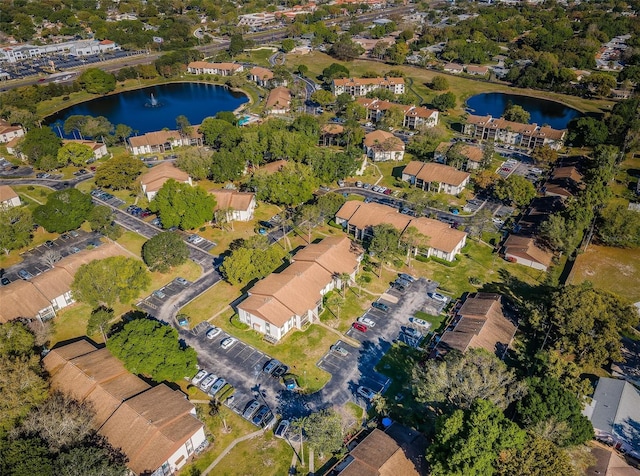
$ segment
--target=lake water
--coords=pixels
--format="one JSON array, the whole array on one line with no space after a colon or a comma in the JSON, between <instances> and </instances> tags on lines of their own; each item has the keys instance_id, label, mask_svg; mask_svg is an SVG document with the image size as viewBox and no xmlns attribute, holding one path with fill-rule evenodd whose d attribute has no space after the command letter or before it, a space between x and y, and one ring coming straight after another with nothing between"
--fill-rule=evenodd
<instances>
[{"instance_id":1,"label":"lake water","mask_svg":"<svg viewBox=\"0 0 640 476\"><path fill-rule=\"evenodd\" d=\"M52 126L55 132L59 134L58 125L62 131L62 125L69 116L78 115L105 116L113 125L126 124L139 134L160 130L164 128L176 129L176 116L185 115L191 124L200 124L204 118L212 116L221 111L232 111L249 100L245 95L222 86L200 83L170 83L172 84L159 85L98 98L62 110L46 119L45 123ZM152 108L152 96L158 103Z\"/></svg>"},{"instance_id":2,"label":"lake water","mask_svg":"<svg viewBox=\"0 0 640 476\"><path fill-rule=\"evenodd\" d=\"M505 93L484 93L469 98L466 103L468 112L473 114L482 116L489 115L496 118L501 117L509 101L522 107L531 114L530 123L536 123L539 125L548 125L556 129L566 129L568 124L573 118L581 116L581 113L577 110L557 102L520 95L509 94Z\"/></svg>"}]
</instances>

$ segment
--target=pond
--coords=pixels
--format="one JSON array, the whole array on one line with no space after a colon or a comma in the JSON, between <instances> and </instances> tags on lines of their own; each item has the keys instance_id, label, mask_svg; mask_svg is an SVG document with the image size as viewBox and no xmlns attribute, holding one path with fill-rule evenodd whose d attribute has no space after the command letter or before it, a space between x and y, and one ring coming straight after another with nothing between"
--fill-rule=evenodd
<instances>
[{"instance_id":1,"label":"pond","mask_svg":"<svg viewBox=\"0 0 640 476\"><path fill-rule=\"evenodd\" d=\"M248 101L247 95L234 91L222 86L200 83L170 83L106 96L84 102L58 112L46 119L45 123L50 126L59 134L66 119L73 115L105 116L113 125L126 124L139 134L160 130L164 128L176 129L176 116L185 115L191 124L200 124L204 118L212 116L221 111L232 111Z\"/></svg>"},{"instance_id":2,"label":"pond","mask_svg":"<svg viewBox=\"0 0 640 476\"><path fill-rule=\"evenodd\" d=\"M514 104L519 105L531 114L530 123L536 123L539 125L548 125L555 129L566 129L568 124L573 118L581 116L581 113L577 110L558 102L526 96L504 93L485 93L470 97L466 103L467 107L467 111L473 114L482 116L489 115L496 118L501 117L509 101Z\"/></svg>"}]
</instances>

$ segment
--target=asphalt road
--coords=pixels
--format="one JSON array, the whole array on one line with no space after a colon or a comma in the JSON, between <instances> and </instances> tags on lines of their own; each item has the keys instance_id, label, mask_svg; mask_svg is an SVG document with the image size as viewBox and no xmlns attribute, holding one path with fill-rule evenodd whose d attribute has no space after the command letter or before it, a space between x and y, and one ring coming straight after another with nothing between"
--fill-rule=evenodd
<instances>
[{"instance_id":1,"label":"asphalt road","mask_svg":"<svg viewBox=\"0 0 640 476\"><path fill-rule=\"evenodd\" d=\"M84 174L86 175L67 180L42 179L28 178L17 178L15 179L0 177L0 184L7 185L34 185L46 187L57 191L69 188L73 188L80 183L94 176L91 174Z\"/></svg>"}]
</instances>

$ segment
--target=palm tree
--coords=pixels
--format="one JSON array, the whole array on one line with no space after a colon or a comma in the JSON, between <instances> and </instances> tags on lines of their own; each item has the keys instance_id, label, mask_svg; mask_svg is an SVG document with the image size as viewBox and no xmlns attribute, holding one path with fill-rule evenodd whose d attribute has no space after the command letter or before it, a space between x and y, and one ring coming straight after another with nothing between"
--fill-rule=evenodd
<instances>
[{"instance_id":1,"label":"palm tree","mask_svg":"<svg viewBox=\"0 0 640 476\"><path fill-rule=\"evenodd\" d=\"M221 402L216 398L215 398L210 401L210 407L209 414L213 416L218 416L223 424L223 432L228 434L232 429L227 425L226 418L226 411Z\"/></svg>"}]
</instances>

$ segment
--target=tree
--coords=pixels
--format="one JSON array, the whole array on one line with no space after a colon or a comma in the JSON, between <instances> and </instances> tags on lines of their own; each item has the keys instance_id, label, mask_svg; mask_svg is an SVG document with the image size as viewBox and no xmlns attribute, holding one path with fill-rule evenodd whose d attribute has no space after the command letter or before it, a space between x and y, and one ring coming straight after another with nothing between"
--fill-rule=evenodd
<instances>
[{"instance_id":1,"label":"tree","mask_svg":"<svg viewBox=\"0 0 640 476\"><path fill-rule=\"evenodd\" d=\"M431 89L438 91L443 91L449 89L449 83L446 77L438 75L437 75L432 78L430 85L429 85Z\"/></svg>"},{"instance_id":2,"label":"tree","mask_svg":"<svg viewBox=\"0 0 640 476\"><path fill-rule=\"evenodd\" d=\"M87 336L91 336L99 330L104 341L106 342L110 324L113 319L114 313L113 309L101 306L93 310L88 320L86 332Z\"/></svg>"},{"instance_id":3,"label":"tree","mask_svg":"<svg viewBox=\"0 0 640 476\"><path fill-rule=\"evenodd\" d=\"M522 397L526 390L526 386L517 380L514 372L508 369L506 365L494 355L481 348L473 348L463 355L456 353L448 353L443 361L429 360L424 367L415 367L413 374L415 400L433 406L445 408L461 408L466 410L472 407L474 401L480 399L488 401L499 408L504 409L512 402Z\"/></svg>"},{"instance_id":4,"label":"tree","mask_svg":"<svg viewBox=\"0 0 640 476\"><path fill-rule=\"evenodd\" d=\"M310 204L300 207L297 218L297 225L303 227L307 231L308 237L307 241L310 245L311 241L311 232L320 224L321 220L321 215L320 210L318 206L314 204Z\"/></svg>"},{"instance_id":5,"label":"tree","mask_svg":"<svg viewBox=\"0 0 640 476\"><path fill-rule=\"evenodd\" d=\"M86 220L93 208L93 205L90 196L72 188L59 191L52 193L48 198L46 203L35 208L33 215L35 222L42 226L49 232L62 233L76 229Z\"/></svg>"},{"instance_id":6,"label":"tree","mask_svg":"<svg viewBox=\"0 0 640 476\"><path fill-rule=\"evenodd\" d=\"M426 457L431 466L431 475L436 476L490 476L495 474L500 455L507 450L519 450L525 445L526 433L505 417L501 409L486 400L477 400L466 410L456 410L449 416L444 416L439 419L436 426L436 435L431 445L427 450Z\"/></svg>"},{"instance_id":7,"label":"tree","mask_svg":"<svg viewBox=\"0 0 640 476\"><path fill-rule=\"evenodd\" d=\"M369 253L377 258L382 263L386 263L399 254L399 247L400 233L396 228L389 224L381 224L373 227L372 232L373 236L368 248Z\"/></svg>"},{"instance_id":8,"label":"tree","mask_svg":"<svg viewBox=\"0 0 640 476\"><path fill-rule=\"evenodd\" d=\"M62 259L62 255L59 250L52 249L48 249L43 253L42 258L42 262L46 264L48 267L53 268L54 264Z\"/></svg>"},{"instance_id":9,"label":"tree","mask_svg":"<svg viewBox=\"0 0 640 476\"><path fill-rule=\"evenodd\" d=\"M532 156L536 164L545 168L548 168L555 164L558 158L558 154L556 150L553 149L547 145L544 145L540 147L535 147L533 150Z\"/></svg>"},{"instance_id":10,"label":"tree","mask_svg":"<svg viewBox=\"0 0 640 476\"><path fill-rule=\"evenodd\" d=\"M308 165L297 163L289 163L283 167L280 171L269 175L265 174L255 174L249 184L256 191L258 200L267 201L273 203L287 206L296 205L309 201L312 197L317 185L312 168Z\"/></svg>"},{"instance_id":11,"label":"tree","mask_svg":"<svg viewBox=\"0 0 640 476\"><path fill-rule=\"evenodd\" d=\"M237 33L232 35L231 34L228 50L229 54L233 57L243 52L244 48L246 47L246 43L242 35L242 34Z\"/></svg>"},{"instance_id":12,"label":"tree","mask_svg":"<svg viewBox=\"0 0 640 476\"><path fill-rule=\"evenodd\" d=\"M203 135L204 142L205 144L215 148L219 148L222 138L226 135L233 129L233 125L224 120L212 118L208 117L203 120L199 128L200 131Z\"/></svg>"},{"instance_id":13,"label":"tree","mask_svg":"<svg viewBox=\"0 0 640 476\"><path fill-rule=\"evenodd\" d=\"M486 168L490 166L493 160L495 153L495 143L492 141L486 141L483 146L482 151L483 151L481 163L481 168Z\"/></svg>"},{"instance_id":14,"label":"tree","mask_svg":"<svg viewBox=\"0 0 640 476\"><path fill-rule=\"evenodd\" d=\"M221 270L226 280L233 284L245 284L257 278L261 278L268 275L281 265L284 254L283 248L270 246L265 236L255 236L247 240L243 240L224 260Z\"/></svg>"},{"instance_id":15,"label":"tree","mask_svg":"<svg viewBox=\"0 0 640 476\"><path fill-rule=\"evenodd\" d=\"M82 73L78 79L78 83L89 93L94 94L106 94L114 90L116 85L116 79L114 75L97 68L88 68Z\"/></svg>"},{"instance_id":16,"label":"tree","mask_svg":"<svg viewBox=\"0 0 640 476\"><path fill-rule=\"evenodd\" d=\"M0 326L0 358L4 358L8 357L12 358L29 356L33 354L35 345L35 338L32 332L27 328L25 324L19 321L10 321Z\"/></svg>"},{"instance_id":17,"label":"tree","mask_svg":"<svg viewBox=\"0 0 640 476\"><path fill-rule=\"evenodd\" d=\"M122 256L115 256L99 260L94 260L81 266L78 270L71 285L74 298L79 301L88 303L94 306L103 305L110 308L118 301L124 304L129 302L150 285L151 279L148 272L139 260Z\"/></svg>"},{"instance_id":18,"label":"tree","mask_svg":"<svg viewBox=\"0 0 640 476\"><path fill-rule=\"evenodd\" d=\"M136 179L140 174L144 166L141 160L129 155L122 155L109 160L98 168L95 175L96 186L97 185L103 188L107 188L116 190L123 189L131 189Z\"/></svg>"},{"instance_id":19,"label":"tree","mask_svg":"<svg viewBox=\"0 0 640 476\"><path fill-rule=\"evenodd\" d=\"M623 204L617 203L611 204L601 211L597 228L598 235L603 242L609 246L614 246L626 248L640 247L640 215L637 211L628 210Z\"/></svg>"},{"instance_id":20,"label":"tree","mask_svg":"<svg viewBox=\"0 0 640 476\"><path fill-rule=\"evenodd\" d=\"M209 174L212 180L219 183L229 181L235 181L241 177L246 165L246 160L237 150L229 150L223 149L217 152L214 152L210 160Z\"/></svg>"},{"instance_id":21,"label":"tree","mask_svg":"<svg viewBox=\"0 0 640 476\"><path fill-rule=\"evenodd\" d=\"M78 475L89 476L124 476L129 474L128 470L123 461L113 461L111 451L101 447L81 446L59 454L55 461L56 476L74 476Z\"/></svg>"},{"instance_id":22,"label":"tree","mask_svg":"<svg viewBox=\"0 0 640 476\"><path fill-rule=\"evenodd\" d=\"M57 159L59 164L65 165L70 163L77 166L84 166L93 156L93 151L88 145L75 142L69 142L60 148L57 153Z\"/></svg>"},{"instance_id":23,"label":"tree","mask_svg":"<svg viewBox=\"0 0 640 476\"><path fill-rule=\"evenodd\" d=\"M98 205L93 207L87 219L89 222L91 230L102 234L113 240L118 239L122 233L122 229L114 220L114 214L111 208L102 205Z\"/></svg>"},{"instance_id":24,"label":"tree","mask_svg":"<svg viewBox=\"0 0 640 476\"><path fill-rule=\"evenodd\" d=\"M406 58L410 51L409 47L406 43L402 42L397 42L389 47L385 53L386 56L391 64L399 65L404 64Z\"/></svg>"},{"instance_id":25,"label":"tree","mask_svg":"<svg viewBox=\"0 0 640 476\"><path fill-rule=\"evenodd\" d=\"M43 128L36 128L32 129L26 133L21 144L21 152L26 155L30 163L40 168L46 163L51 165L51 158L54 162L52 167L47 167L47 171L58 167L57 158L58 149L61 147L61 141L49 127Z\"/></svg>"},{"instance_id":26,"label":"tree","mask_svg":"<svg viewBox=\"0 0 640 476\"><path fill-rule=\"evenodd\" d=\"M323 455L327 453L332 454L336 453L343 447L343 435L342 420L339 414L332 410L325 409L318 412L313 413L307 417L304 426L304 431L307 435L309 444L311 448Z\"/></svg>"},{"instance_id":27,"label":"tree","mask_svg":"<svg viewBox=\"0 0 640 476\"><path fill-rule=\"evenodd\" d=\"M11 250L19 249L29 244L32 238L33 220L31 213L27 207L12 207L10 208L0 208L0 248L8 255Z\"/></svg>"},{"instance_id":28,"label":"tree","mask_svg":"<svg viewBox=\"0 0 640 476\"><path fill-rule=\"evenodd\" d=\"M55 475L53 464L49 451L45 443L39 438L34 437L30 438L17 438L6 440L0 440L0 473L7 476L51 476Z\"/></svg>"},{"instance_id":29,"label":"tree","mask_svg":"<svg viewBox=\"0 0 640 476\"><path fill-rule=\"evenodd\" d=\"M388 127L386 128L392 127L397 128L402 126L404 121L405 115L404 111L401 107L397 106L392 106L385 112L382 121L383 126Z\"/></svg>"},{"instance_id":30,"label":"tree","mask_svg":"<svg viewBox=\"0 0 640 476\"><path fill-rule=\"evenodd\" d=\"M325 68L322 73L322 77L325 84L330 84L335 79L346 77L350 76L350 71L343 65L339 63L333 63Z\"/></svg>"},{"instance_id":31,"label":"tree","mask_svg":"<svg viewBox=\"0 0 640 476\"><path fill-rule=\"evenodd\" d=\"M311 94L311 100L319 104L324 107L334 103L336 99L333 94L329 91L323 90L318 90Z\"/></svg>"},{"instance_id":32,"label":"tree","mask_svg":"<svg viewBox=\"0 0 640 476\"><path fill-rule=\"evenodd\" d=\"M183 239L178 233L172 232L164 232L154 236L143 245L142 252L143 259L151 271L157 271L165 273L173 267L180 265L186 262L189 257L189 251L187 246Z\"/></svg>"},{"instance_id":33,"label":"tree","mask_svg":"<svg viewBox=\"0 0 640 476\"><path fill-rule=\"evenodd\" d=\"M588 116L582 116L569 122L568 127L568 141L576 146L582 146L582 145L590 147L605 143L609 135L609 130L605 122Z\"/></svg>"},{"instance_id":34,"label":"tree","mask_svg":"<svg viewBox=\"0 0 640 476\"><path fill-rule=\"evenodd\" d=\"M500 200L506 200L518 206L526 206L536 195L536 190L533 184L524 177L516 174L512 174L506 179L501 179L494 185L493 192L496 198Z\"/></svg>"},{"instance_id":35,"label":"tree","mask_svg":"<svg viewBox=\"0 0 640 476\"><path fill-rule=\"evenodd\" d=\"M178 331L170 326L157 321L145 318L139 318L125 324L122 330L112 336L107 342L107 347L113 355L122 360L126 368L133 373L147 375L157 381L168 381L177 382L187 377L192 377L197 371L197 354L193 348L181 346Z\"/></svg>"},{"instance_id":36,"label":"tree","mask_svg":"<svg viewBox=\"0 0 640 476\"><path fill-rule=\"evenodd\" d=\"M504 120L528 124L530 120L530 113L523 108L522 106L509 102L506 107L503 113Z\"/></svg>"},{"instance_id":37,"label":"tree","mask_svg":"<svg viewBox=\"0 0 640 476\"><path fill-rule=\"evenodd\" d=\"M296 44L294 40L289 38L287 38L282 41L282 45L281 48L285 53L289 53L291 51L295 48Z\"/></svg>"},{"instance_id":38,"label":"tree","mask_svg":"<svg viewBox=\"0 0 640 476\"><path fill-rule=\"evenodd\" d=\"M545 221L541 224L539 235L548 245L552 249L565 252L568 252L574 249L576 245L576 240L580 235L575 228L573 221L568 220L560 213L554 213L549 215Z\"/></svg>"},{"instance_id":39,"label":"tree","mask_svg":"<svg viewBox=\"0 0 640 476\"><path fill-rule=\"evenodd\" d=\"M212 161L210 153L206 152L203 148L197 148L189 149L181 153L176 162L176 166L185 172L195 180L202 180L207 178L210 174L211 165Z\"/></svg>"},{"instance_id":40,"label":"tree","mask_svg":"<svg viewBox=\"0 0 640 476\"><path fill-rule=\"evenodd\" d=\"M562 431L554 434L551 440L559 446L573 446L582 444L594 438L594 432L590 420L581 413L582 405L576 396L565 388L557 379L546 376L542 378L533 378L528 381L529 393L517 403L517 421L526 428L535 430L542 423L551 422L562 425Z\"/></svg>"},{"instance_id":41,"label":"tree","mask_svg":"<svg viewBox=\"0 0 640 476\"><path fill-rule=\"evenodd\" d=\"M605 291L594 289L590 283L586 282L579 285L567 285L552 295L549 313L549 319L552 327L549 336L549 340L554 348L574 356L578 364L599 367L612 361L620 361L622 357L621 351L620 332L638 324L638 313L633 310L631 306L623 302L616 296Z\"/></svg>"},{"instance_id":42,"label":"tree","mask_svg":"<svg viewBox=\"0 0 640 476\"><path fill-rule=\"evenodd\" d=\"M329 54L342 61L351 61L364 53L364 48L352 40L350 35L346 34L342 34L329 50Z\"/></svg>"},{"instance_id":43,"label":"tree","mask_svg":"<svg viewBox=\"0 0 640 476\"><path fill-rule=\"evenodd\" d=\"M70 447L81 441L90 434L95 413L90 404L77 401L59 392L54 392L22 421L18 431L25 435L36 435L44 441L52 452L56 452L66 447Z\"/></svg>"},{"instance_id":44,"label":"tree","mask_svg":"<svg viewBox=\"0 0 640 476\"><path fill-rule=\"evenodd\" d=\"M335 193L329 193L319 197L316 202L316 204L320 211L321 216L327 221L335 216L338 211L346 201L345 197L341 194Z\"/></svg>"},{"instance_id":45,"label":"tree","mask_svg":"<svg viewBox=\"0 0 640 476\"><path fill-rule=\"evenodd\" d=\"M587 86L594 94L602 97L606 97L610 95L611 89L616 87L617 83L615 77L607 73L596 72L584 78L581 82L587 85Z\"/></svg>"},{"instance_id":46,"label":"tree","mask_svg":"<svg viewBox=\"0 0 640 476\"><path fill-rule=\"evenodd\" d=\"M215 198L200 187L193 187L185 183L179 183L171 178L163 185L149 205L150 210L159 213L164 229L176 226L184 230L197 228L212 220L214 208L216 204Z\"/></svg>"},{"instance_id":47,"label":"tree","mask_svg":"<svg viewBox=\"0 0 640 476\"><path fill-rule=\"evenodd\" d=\"M445 112L450 109L456 108L456 97L454 93L448 92L434 97L432 103L433 107L441 111Z\"/></svg>"},{"instance_id":48,"label":"tree","mask_svg":"<svg viewBox=\"0 0 640 476\"><path fill-rule=\"evenodd\" d=\"M233 126L237 126L238 119L233 112L229 111L218 111L214 117L215 119L220 120L227 122Z\"/></svg>"},{"instance_id":49,"label":"tree","mask_svg":"<svg viewBox=\"0 0 640 476\"><path fill-rule=\"evenodd\" d=\"M114 137L117 142L124 143L127 138L130 137L133 132L133 129L127 125L123 124L117 124L115 128Z\"/></svg>"},{"instance_id":50,"label":"tree","mask_svg":"<svg viewBox=\"0 0 640 476\"><path fill-rule=\"evenodd\" d=\"M299 64L297 68L297 72L303 77L307 77L305 76L307 75L309 70L307 66L303 64Z\"/></svg>"},{"instance_id":51,"label":"tree","mask_svg":"<svg viewBox=\"0 0 640 476\"><path fill-rule=\"evenodd\" d=\"M518 450L512 449L502 452L499 459L496 475L500 476L510 476L516 474L520 476L578 476L567 453L552 442L544 438L530 434L522 448Z\"/></svg>"}]
</instances>

